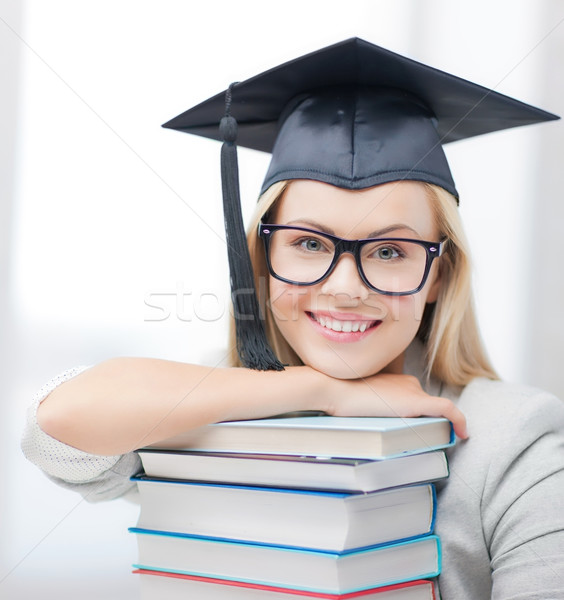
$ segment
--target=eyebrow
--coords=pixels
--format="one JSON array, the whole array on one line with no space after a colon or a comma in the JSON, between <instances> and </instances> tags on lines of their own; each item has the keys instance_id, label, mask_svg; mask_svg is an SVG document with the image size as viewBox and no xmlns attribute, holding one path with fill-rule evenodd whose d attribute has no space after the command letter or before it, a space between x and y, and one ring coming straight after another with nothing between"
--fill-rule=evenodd
<instances>
[{"instance_id":1,"label":"eyebrow","mask_svg":"<svg viewBox=\"0 0 564 600\"><path fill-rule=\"evenodd\" d=\"M412 227L404 223L395 223L379 229L372 231L366 235L364 239L371 238L379 238L395 231L402 230L408 230L418 238L421 238L420 234ZM327 233L332 235L336 235L332 229L316 221L307 219L297 219L287 222L287 225L296 225L303 224L319 231Z\"/></svg>"}]
</instances>

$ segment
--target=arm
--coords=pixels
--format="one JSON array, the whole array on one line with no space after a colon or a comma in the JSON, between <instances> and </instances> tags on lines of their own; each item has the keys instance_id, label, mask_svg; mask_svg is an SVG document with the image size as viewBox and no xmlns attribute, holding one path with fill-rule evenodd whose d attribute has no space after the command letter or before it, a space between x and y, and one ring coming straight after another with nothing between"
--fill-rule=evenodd
<instances>
[{"instance_id":1,"label":"arm","mask_svg":"<svg viewBox=\"0 0 564 600\"><path fill-rule=\"evenodd\" d=\"M448 399L430 397L422 391L416 379L410 376L381 374L364 380L336 380L307 367L289 367L283 372L262 372L236 368L215 368L154 359L120 358L104 362L83 372L56 388L38 407L37 417L40 428L54 438L83 451L100 455L119 455L208 423L230 420L259 418L297 410L321 410L333 415L346 416L444 416L452 420L458 435L465 436L465 423L463 415Z\"/></svg>"},{"instance_id":2,"label":"arm","mask_svg":"<svg viewBox=\"0 0 564 600\"><path fill-rule=\"evenodd\" d=\"M552 396L524 386L476 379L460 397L459 403L468 417L473 436L467 443L460 444L449 452L451 476L439 493L437 531L443 543L444 559L440 585L443 598L490 598L494 600L523 599L564 599L564 403Z\"/></svg>"},{"instance_id":3,"label":"arm","mask_svg":"<svg viewBox=\"0 0 564 600\"><path fill-rule=\"evenodd\" d=\"M529 412L530 419L523 422L515 437L520 440L519 452L503 465L503 472L497 470L495 465L488 477L483 505L483 518L486 540L490 549L492 573L492 599L501 600L508 598L541 598L564 599L564 406L559 400L545 396L532 399L538 410Z\"/></svg>"}]
</instances>

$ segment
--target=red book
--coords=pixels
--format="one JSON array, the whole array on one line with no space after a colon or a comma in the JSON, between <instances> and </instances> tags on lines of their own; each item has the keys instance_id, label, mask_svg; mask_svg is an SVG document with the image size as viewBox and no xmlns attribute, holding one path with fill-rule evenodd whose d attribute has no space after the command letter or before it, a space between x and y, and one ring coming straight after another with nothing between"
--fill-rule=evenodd
<instances>
[{"instance_id":1,"label":"red book","mask_svg":"<svg viewBox=\"0 0 564 600\"><path fill-rule=\"evenodd\" d=\"M331 600L436 600L434 581L419 580L344 594L331 594L296 590L253 583L196 576L141 569L137 569L132 572L141 575L141 584L142 600L166 598L170 600L193 598L200 600L309 600L314 599Z\"/></svg>"}]
</instances>

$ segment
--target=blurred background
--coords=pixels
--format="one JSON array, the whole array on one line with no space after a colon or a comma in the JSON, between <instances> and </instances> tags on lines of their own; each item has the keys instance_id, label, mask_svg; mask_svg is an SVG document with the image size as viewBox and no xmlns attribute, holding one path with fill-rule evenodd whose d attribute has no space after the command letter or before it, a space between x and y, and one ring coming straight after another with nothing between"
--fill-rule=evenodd
<instances>
[{"instance_id":1,"label":"blurred background","mask_svg":"<svg viewBox=\"0 0 564 600\"><path fill-rule=\"evenodd\" d=\"M184 361L213 362L225 343L228 309L227 270L220 197L219 144L159 128L163 122L239 80L323 46L356 36L564 116L564 5L557 0L503 0L454 3L449 0L287 0L283 3L163 0L158 3L145 0L0 0L0 158L0 373L2 382L0 432L0 597L8 599L136 599L138 583L129 570L137 551L127 528L136 524L137 507L122 501L93 505L51 483L20 453L19 440L30 398L46 381L66 368L122 355L149 356ZM493 361L503 378L543 387L564 398L564 371L560 364L564 334L564 271L559 263L563 238L564 124L557 122L504 132L450 145L447 153L461 197L461 210L474 253L476 299L483 336ZM262 153L239 150L245 215L251 213L269 158Z\"/></svg>"}]
</instances>

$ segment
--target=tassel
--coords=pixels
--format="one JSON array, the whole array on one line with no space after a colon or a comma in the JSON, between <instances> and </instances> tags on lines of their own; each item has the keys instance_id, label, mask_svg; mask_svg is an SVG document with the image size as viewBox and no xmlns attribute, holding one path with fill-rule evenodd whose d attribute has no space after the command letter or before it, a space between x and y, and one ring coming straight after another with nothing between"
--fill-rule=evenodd
<instances>
[{"instance_id":1,"label":"tassel","mask_svg":"<svg viewBox=\"0 0 564 600\"><path fill-rule=\"evenodd\" d=\"M268 342L261 317L256 292L252 266L244 228L240 199L236 140L237 136L237 120L230 113L232 87L236 84L231 84L226 93L226 107L225 114L220 123L220 131L223 142L221 150L221 172L224 214L232 299L236 329L237 351L243 366L258 370L284 370L284 366L276 357Z\"/></svg>"}]
</instances>

